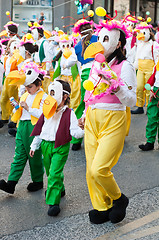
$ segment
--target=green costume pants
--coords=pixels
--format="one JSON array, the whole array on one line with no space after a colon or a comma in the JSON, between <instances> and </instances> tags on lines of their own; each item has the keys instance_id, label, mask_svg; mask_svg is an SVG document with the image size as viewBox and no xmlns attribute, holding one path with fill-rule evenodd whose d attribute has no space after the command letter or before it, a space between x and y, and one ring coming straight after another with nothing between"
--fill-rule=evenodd
<instances>
[{"instance_id":1,"label":"green costume pants","mask_svg":"<svg viewBox=\"0 0 159 240\"><path fill-rule=\"evenodd\" d=\"M156 98L153 98L150 103L150 100L147 107L147 113L148 121L146 127L146 134L147 142L151 143L155 143L158 128L159 120L159 92L159 88L155 87L154 86L153 91L158 93L156 93Z\"/></svg>"},{"instance_id":2,"label":"green costume pants","mask_svg":"<svg viewBox=\"0 0 159 240\"><path fill-rule=\"evenodd\" d=\"M86 69L82 70L81 79L81 99L80 103L75 112L75 113L77 117L77 119L80 119L82 115L85 108L84 95L85 97L85 90L83 86L83 83L84 81L89 79L89 76L91 68ZM71 143L74 144L82 143L83 138L77 139L73 137L72 136L72 140Z\"/></svg>"},{"instance_id":3,"label":"green costume pants","mask_svg":"<svg viewBox=\"0 0 159 240\"><path fill-rule=\"evenodd\" d=\"M26 164L28 159L29 161L30 170L31 174L31 178L33 182L42 182L43 180L44 169L43 167L41 149L36 151L33 157L33 158L29 155L31 142L32 144L33 137L29 137L34 127L31 123L31 121L30 120L26 120L24 121L20 121L18 127L16 137L16 143L14 159L12 165L11 163L11 168L10 173L8 179L10 181L18 181L22 175Z\"/></svg>"},{"instance_id":4,"label":"green costume pants","mask_svg":"<svg viewBox=\"0 0 159 240\"><path fill-rule=\"evenodd\" d=\"M56 148L54 148L56 142L52 141L48 141L42 140L41 147L44 159L44 164L46 172L48 178L48 182L46 196L46 204L52 205L57 204L59 204L61 199L61 192L65 190L64 184L63 181L64 179L63 170L68 157L70 145L70 143L66 143L66 144Z\"/></svg>"}]
</instances>

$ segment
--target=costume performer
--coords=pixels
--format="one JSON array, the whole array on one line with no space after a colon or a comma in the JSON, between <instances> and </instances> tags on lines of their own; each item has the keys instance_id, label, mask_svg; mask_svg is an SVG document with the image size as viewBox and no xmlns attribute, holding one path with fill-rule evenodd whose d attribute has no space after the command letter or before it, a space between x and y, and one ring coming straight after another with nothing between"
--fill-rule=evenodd
<instances>
[{"instance_id":1,"label":"costume performer","mask_svg":"<svg viewBox=\"0 0 159 240\"><path fill-rule=\"evenodd\" d=\"M61 54L59 54L59 58L60 57L56 65L55 71L53 77L54 80L60 76L60 79L65 81L69 82L71 87L70 104L70 108L71 108L75 111L79 105L80 101L80 92L81 82L78 70L77 61L77 57L75 53L75 51L73 47L73 41L69 35L64 34L55 39L57 43L58 41L61 52Z\"/></svg>"},{"instance_id":2,"label":"costume performer","mask_svg":"<svg viewBox=\"0 0 159 240\"><path fill-rule=\"evenodd\" d=\"M31 27L31 32L35 41L39 48L39 51L34 54L33 58L35 62L41 66L42 66L43 70L47 70L47 78L46 76L42 84L42 87L47 94L48 90L48 87L50 83L49 70L50 69L46 69L47 53L47 52L49 45L48 41L45 39L44 38L44 27L40 25L36 22L35 22L33 27Z\"/></svg>"},{"instance_id":3,"label":"costume performer","mask_svg":"<svg viewBox=\"0 0 159 240\"><path fill-rule=\"evenodd\" d=\"M27 93L23 94L20 100L20 106L15 112L12 117L12 120L16 122L16 121L20 119L17 130L16 139L16 146L15 151L14 160L11 165L10 172L7 183L4 179L0 180L0 189L8 193L13 194L15 190L15 187L23 173L23 172L28 159L30 168L32 182L27 186L28 191L36 191L43 188L43 176L44 172L43 167L41 150L39 149L36 153L32 159L29 154L30 149L30 145L33 139L30 135L38 119L41 115L43 111L42 109L43 105L41 100L45 100L46 96L47 96L41 88L40 88L45 72L39 69L37 64L29 63L23 68L23 72L14 72L14 76L12 76L13 72L11 72L9 76L8 74L8 78L13 80L9 83L15 84L15 82L18 78L17 84L23 83L26 87Z\"/></svg>"},{"instance_id":4,"label":"costume performer","mask_svg":"<svg viewBox=\"0 0 159 240\"><path fill-rule=\"evenodd\" d=\"M81 100L79 105L75 113L78 119L80 119L82 115L85 108L84 98L85 90L83 87L83 82L89 78L89 74L91 69L94 58L92 58L84 59L83 54L84 56L84 52L89 45L94 42L97 42L97 36L93 35L93 32L92 27L93 21L90 21L90 22L84 19L81 19L75 23L73 31L74 33L78 33L80 34L82 39L75 45L75 52L77 56L78 60L81 64L82 68L81 79ZM82 139L78 139L72 138L72 139L71 143L73 144L72 149L73 150L75 151L80 149L81 147Z\"/></svg>"},{"instance_id":5,"label":"costume performer","mask_svg":"<svg viewBox=\"0 0 159 240\"><path fill-rule=\"evenodd\" d=\"M132 110L131 113L134 114L140 114L144 113L144 111L143 107L145 103L145 96L146 98L146 106L148 105L149 97L150 92L146 90L147 91L144 91L144 87L148 80L152 74L154 65L157 63L157 52L158 52L155 46L157 44L154 40L150 30L152 27L151 25L144 22L143 22L136 26L136 30L140 31L137 36L138 41L137 45L136 56L134 64L135 68L138 69L137 74L137 100L136 104L138 108L136 110Z\"/></svg>"},{"instance_id":6,"label":"costume performer","mask_svg":"<svg viewBox=\"0 0 159 240\"><path fill-rule=\"evenodd\" d=\"M5 55L3 65L4 63L5 76L6 78L10 71L17 70L17 63L16 58L11 64L10 62L11 56L12 56L15 49L16 49L19 42L20 41L18 37L17 38L18 26L16 23L12 22L8 22L4 27L5 27L7 34L10 39L7 46L7 55ZM17 101L18 99L18 88L15 86L9 86L8 81L9 80L5 78L3 87L2 91L1 100L2 119L0 121L0 128L2 128L6 122L7 124L10 116L13 109L11 105L10 104L9 98L13 96Z\"/></svg>"},{"instance_id":7,"label":"costume performer","mask_svg":"<svg viewBox=\"0 0 159 240\"><path fill-rule=\"evenodd\" d=\"M147 108L147 115L148 119L146 127L146 136L147 140L146 144L143 144L139 145L139 148L144 151L146 151L153 150L155 142L158 129L159 109L159 59L158 62L154 69L154 71L152 75L145 86L146 89L148 86L148 84L153 87L153 89L150 93L150 97L149 102Z\"/></svg>"},{"instance_id":8,"label":"costume performer","mask_svg":"<svg viewBox=\"0 0 159 240\"><path fill-rule=\"evenodd\" d=\"M83 137L84 131L78 126L78 122L74 111L68 108L67 104L69 104L69 96L71 91L69 83L65 82L61 80L55 80L49 87L49 92L57 102L57 109L55 113L51 118L47 119L42 115L36 125L33 131L32 135L40 135L35 137L31 145L30 155L33 156L36 149L41 145L41 147L44 159L44 164L46 172L48 178L48 182L46 194L46 202L49 206L48 213L49 216L56 216L60 213L60 208L59 206L61 197L65 195L65 189L63 181L64 179L63 170L68 157L69 151L70 146L71 136L77 137Z\"/></svg>"},{"instance_id":9,"label":"costume performer","mask_svg":"<svg viewBox=\"0 0 159 240\"><path fill-rule=\"evenodd\" d=\"M113 223L117 223L124 219L126 213L126 209L128 205L128 199L121 191L115 180L111 169L118 161L123 149L126 132L126 106L132 107L135 103L136 99L136 77L135 70L131 63L128 62L122 52L124 46L128 35L127 29L118 21L113 20L108 22L100 21L98 37L99 37L99 41L90 45L85 52L84 57L95 57L95 61L93 64L88 81L84 82L84 86L87 90L85 95L86 113L84 129L85 129L85 149L87 165L86 176L88 188L92 204L94 209L89 212L89 218L92 223L99 224L110 220ZM84 122L84 116L80 121L80 127Z\"/></svg>"}]
</instances>

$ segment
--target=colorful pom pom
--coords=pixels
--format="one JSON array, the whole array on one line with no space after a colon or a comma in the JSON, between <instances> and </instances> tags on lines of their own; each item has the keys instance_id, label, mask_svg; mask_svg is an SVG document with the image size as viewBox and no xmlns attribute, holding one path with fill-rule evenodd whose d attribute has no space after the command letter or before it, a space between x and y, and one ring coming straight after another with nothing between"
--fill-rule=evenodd
<instances>
[{"instance_id":1,"label":"colorful pom pom","mask_svg":"<svg viewBox=\"0 0 159 240\"><path fill-rule=\"evenodd\" d=\"M92 91L94 88L93 82L89 80L85 80L83 83L83 85L84 89L88 91Z\"/></svg>"}]
</instances>

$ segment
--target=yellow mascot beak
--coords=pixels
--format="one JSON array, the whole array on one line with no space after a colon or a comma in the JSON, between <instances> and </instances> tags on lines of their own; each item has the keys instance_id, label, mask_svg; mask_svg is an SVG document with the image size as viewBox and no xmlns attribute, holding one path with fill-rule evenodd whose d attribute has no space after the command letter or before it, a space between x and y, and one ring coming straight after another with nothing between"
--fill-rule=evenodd
<instances>
[{"instance_id":1,"label":"yellow mascot beak","mask_svg":"<svg viewBox=\"0 0 159 240\"><path fill-rule=\"evenodd\" d=\"M15 70L13 71L12 71L8 74L7 79L9 79L9 85L15 85L19 86L24 84L25 82L26 76L24 72L22 71Z\"/></svg>"},{"instance_id":2,"label":"yellow mascot beak","mask_svg":"<svg viewBox=\"0 0 159 240\"><path fill-rule=\"evenodd\" d=\"M143 41L145 40L145 35L143 33L139 33L137 36L137 39Z\"/></svg>"},{"instance_id":3,"label":"yellow mascot beak","mask_svg":"<svg viewBox=\"0 0 159 240\"><path fill-rule=\"evenodd\" d=\"M11 64L16 60L17 61L17 65L18 65L25 60L24 59L21 55L20 56L19 49L15 49L17 50L14 50L14 52L10 60L10 64Z\"/></svg>"},{"instance_id":4,"label":"yellow mascot beak","mask_svg":"<svg viewBox=\"0 0 159 240\"><path fill-rule=\"evenodd\" d=\"M84 60L88 58L95 58L95 55L99 53L104 54L104 48L100 42L97 42L90 44L86 49L84 53Z\"/></svg>"},{"instance_id":5,"label":"yellow mascot beak","mask_svg":"<svg viewBox=\"0 0 159 240\"><path fill-rule=\"evenodd\" d=\"M65 48L63 52L63 56L67 59L72 55L72 51L68 48Z\"/></svg>"},{"instance_id":6,"label":"yellow mascot beak","mask_svg":"<svg viewBox=\"0 0 159 240\"><path fill-rule=\"evenodd\" d=\"M47 39L51 37L52 35L50 31L46 30L44 30L44 35L46 38Z\"/></svg>"},{"instance_id":7,"label":"yellow mascot beak","mask_svg":"<svg viewBox=\"0 0 159 240\"><path fill-rule=\"evenodd\" d=\"M57 102L52 96L48 95L44 101L43 106L43 113L44 115L47 119L51 118L54 114L57 108Z\"/></svg>"},{"instance_id":8,"label":"yellow mascot beak","mask_svg":"<svg viewBox=\"0 0 159 240\"><path fill-rule=\"evenodd\" d=\"M4 31L0 32L0 37L6 36L7 38L8 34L7 36L7 31L6 30L2 30Z\"/></svg>"}]
</instances>

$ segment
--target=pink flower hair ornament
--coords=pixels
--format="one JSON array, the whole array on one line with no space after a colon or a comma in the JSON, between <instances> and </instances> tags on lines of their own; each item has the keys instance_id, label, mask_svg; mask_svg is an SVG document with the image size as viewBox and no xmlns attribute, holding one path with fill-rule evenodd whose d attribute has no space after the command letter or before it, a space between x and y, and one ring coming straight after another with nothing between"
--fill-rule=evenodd
<instances>
[{"instance_id":1,"label":"pink flower hair ornament","mask_svg":"<svg viewBox=\"0 0 159 240\"><path fill-rule=\"evenodd\" d=\"M19 47L25 45L23 44L29 43L33 44L35 42L32 40L29 40L25 41L20 41L18 45L17 44L18 49Z\"/></svg>"},{"instance_id":2,"label":"pink flower hair ornament","mask_svg":"<svg viewBox=\"0 0 159 240\"><path fill-rule=\"evenodd\" d=\"M122 31L125 35L126 38L128 38L132 35L130 31L127 29L125 25L118 21L113 19L114 20L107 21L109 20L103 20L105 21L101 20L99 21L99 25L96 26L97 30L97 33L99 33L99 31L103 28L109 29L107 30L110 31L114 29L116 29Z\"/></svg>"},{"instance_id":3,"label":"pink flower hair ornament","mask_svg":"<svg viewBox=\"0 0 159 240\"><path fill-rule=\"evenodd\" d=\"M92 19L91 21L87 21L86 19L81 19L79 20L74 24L74 28L71 30L75 33L80 33L80 27L83 25L89 24L92 25L93 23Z\"/></svg>"},{"instance_id":4,"label":"pink flower hair ornament","mask_svg":"<svg viewBox=\"0 0 159 240\"><path fill-rule=\"evenodd\" d=\"M47 72L44 70L40 69L40 68L37 64L33 62L28 62L30 63L25 64L23 68L21 69L25 72L29 69L33 69L39 74L43 74L41 75L45 76Z\"/></svg>"},{"instance_id":5,"label":"pink flower hair ornament","mask_svg":"<svg viewBox=\"0 0 159 240\"><path fill-rule=\"evenodd\" d=\"M145 29L152 28L152 25L150 24L145 23L147 22L142 22L136 26L135 29L136 30L140 30Z\"/></svg>"},{"instance_id":6,"label":"pink flower hair ornament","mask_svg":"<svg viewBox=\"0 0 159 240\"><path fill-rule=\"evenodd\" d=\"M11 21L9 22L5 25L4 24L4 28L7 28L8 26L15 25L18 29L19 24L14 23L14 22Z\"/></svg>"}]
</instances>

